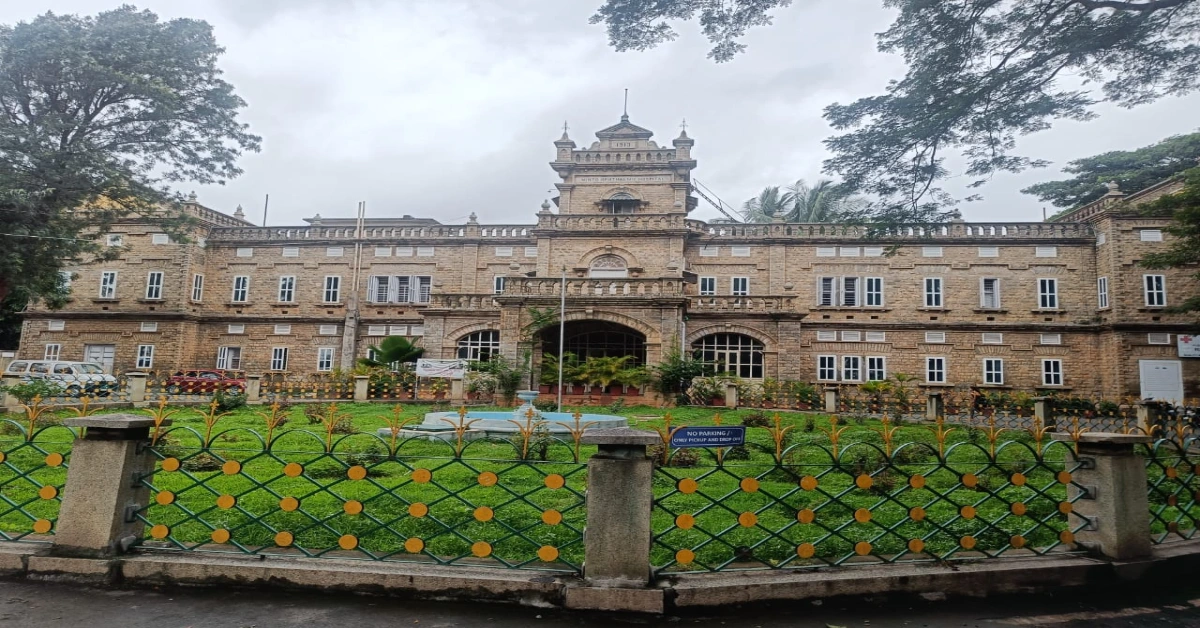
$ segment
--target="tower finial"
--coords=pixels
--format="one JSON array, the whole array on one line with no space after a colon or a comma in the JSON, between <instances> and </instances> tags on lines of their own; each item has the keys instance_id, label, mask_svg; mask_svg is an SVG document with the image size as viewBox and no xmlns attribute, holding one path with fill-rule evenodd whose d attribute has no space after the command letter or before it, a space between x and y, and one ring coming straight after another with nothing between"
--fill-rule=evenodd
<instances>
[{"instance_id":1,"label":"tower finial","mask_svg":"<svg viewBox=\"0 0 1200 628\"><path fill-rule=\"evenodd\" d=\"M622 121L628 121L628 114L627 110L628 100L628 88L625 88L624 93L624 103L623 110Z\"/></svg>"},{"instance_id":2,"label":"tower finial","mask_svg":"<svg viewBox=\"0 0 1200 628\"><path fill-rule=\"evenodd\" d=\"M569 127L567 121L564 120L562 138L561 136L560 140L569 140L568 133Z\"/></svg>"}]
</instances>

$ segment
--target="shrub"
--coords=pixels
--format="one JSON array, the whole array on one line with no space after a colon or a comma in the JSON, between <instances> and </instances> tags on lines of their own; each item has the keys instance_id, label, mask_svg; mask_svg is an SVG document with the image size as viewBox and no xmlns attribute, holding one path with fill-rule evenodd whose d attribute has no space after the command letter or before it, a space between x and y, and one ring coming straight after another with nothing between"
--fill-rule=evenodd
<instances>
[{"instance_id":1,"label":"shrub","mask_svg":"<svg viewBox=\"0 0 1200 628\"><path fill-rule=\"evenodd\" d=\"M303 413L309 425L318 425L323 423L325 417L328 413L328 404L306 404L303 408Z\"/></svg>"},{"instance_id":2,"label":"shrub","mask_svg":"<svg viewBox=\"0 0 1200 628\"><path fill-rule=\"evenodd\" d=\"M724 452L724 461L749 460L751 457L751 451L744 445L739 445L730 448Z\"/></svg>"},{"instance_id":3,"label":"shrub","mask_svg":"<svg viewBox=\"0 0 1200 628\"><path fill-rule=\"evenodd\" d=\"M746 427L758 427L765 428L771 426L771 419L767 415L767 414L760 411L756 411L747 415L742 418L742 425Z\"/></svg>"},{"instance_id":4,"label":"shrub","mask_svg":"<svg viewBox=\"0 0 1200 628\"><path fill-rule=\"evenodd\" d=\"M713 376L711 377L699 377L692 379L691 384L687 391L687 395L692 404L699 405L707 405L714 399L724 399L726 386L732 379L725 376Z\"/></svg>"},{"instance_id":5,"label":"shrub","mask_svg":"<svg viewBox=\"0 0 1200 628\"><path fill-rule=\"evenodd\" d=\"M613 414L617 414L623 410L625 406L625 398L616 398L608 407L608 411Z\"/></svg>"},{"instance_id":6,"label":"shrub","mask_svg":"<svg viewBox=\"0 0 1200 628\"><path fill-rule=\"evenodd\" d=\"M217 403L217 412L221 413L234 411L243 407L246 405L246 394L233 393L222 390L217 390L214 394L214 399Z\"/></svg>"},{"instance_id":7,"label":"shrub","mask_svg":"<svg viewBox=\"0 0 1200 628\"><path fill-rule=\"evenodd\" d=\"M698 465L700 461L700 454L698 450L689 448L675 450L669 460L668 465L674 467L693 467Z\"/></svg>"},{"instance_id":8,"label":"shrub","mask_svg":"<svg viewBox=\"0 0 1200 628\"><path fill-rule=\"evenodd\" d=\"M202 452L182 461L182 468L188 471L195 472L203 472L220 470L222 466L222 462L207 452Z\"/></svg>"},{"instance_id":9,"label":"shrub","mask_svg":"<svg viewBox=\"0 0 1200 628\"><path fill-rule=\"evenodd\" d=\"M815 432L816 426L816 418L812 415L807 415L804 420L803 426L802 428L804 432L810 433Z\"/></svg>"},{"instance_id":10,"label":"shrub","mask_svg":"<svg viewBox=\"0 0 1200 628\"><path fill-rule=\"evenodd\" d=\"M544 401L535 399L532 405L538 410L542 412L555 412L557 409L557 400L548 400Z\"/></svg>"},{"instance_id":11,"label":"shrub","mask_svg":"<svg viewBox=\"0 0 1200 628\"><path fill-rule=\"evenodd\" d=\"M701 361L682 353L678 346L677 337L660 363L653 367L653 387L665 396L683 394L688 391L693 380L705 373L706 365Z\"/></svg>"},{"instance_id":12,"label":"shrub","mask_svg":"<svg viewBox=\"0 0 1200 628\"><path fill-rule=\"evenodd\" d=\"M30 380L30 381L6 387L0 387L6 393L16 398L23 404L29 405L35 397L40 397L45 400L63 394L64 388L54 383L44 380Z\"/></svg>"}]
</instances>

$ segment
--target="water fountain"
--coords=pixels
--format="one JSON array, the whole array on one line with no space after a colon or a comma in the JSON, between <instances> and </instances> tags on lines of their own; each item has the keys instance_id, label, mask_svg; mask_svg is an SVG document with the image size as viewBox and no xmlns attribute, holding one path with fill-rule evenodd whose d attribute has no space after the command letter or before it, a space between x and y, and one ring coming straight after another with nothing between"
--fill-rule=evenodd
<instances>
[{"instance_id":1,"label":"water fountain","mask_svg":"<svg viewBox=\"0 0 1200 628\"><path fill-rule=\"evenodd\" d=\"M424 437L433 440L454 440L456 427L462 421L471 422L470 428L464 433L464 440L488 437L505 438L517 433L530 422L543 422L542 427L553 436L568 437L575 424L574 414L567 412L544 412L537 409L533 404L539 393L533 390L517 391L517 398L522 402L514 411L468 411L465 418L461 420L458 411L432 412L425 414L422 423L405 427L399 434L400 438ZM580 425L589 424L587 430L627 427L627 420L622 416L588 413L580 417ZM381 428L378 432L380 437L391 438L391 428Z\"/></svg>"}]
</instances>

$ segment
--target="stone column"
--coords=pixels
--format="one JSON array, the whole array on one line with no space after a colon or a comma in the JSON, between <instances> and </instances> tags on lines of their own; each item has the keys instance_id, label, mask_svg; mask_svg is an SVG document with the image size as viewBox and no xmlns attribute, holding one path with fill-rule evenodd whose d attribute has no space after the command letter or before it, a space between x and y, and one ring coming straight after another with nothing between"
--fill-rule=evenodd
<instances>
[{"instance_id":1,"label":"stone column","mask_svg":"<svg viewBox=\"0 0 1200 628\"><path fill-rule=\"evenodd\" d=\"M1114 560L1132 560L1146 557L1151 553L1150 522L1145 461L1135 453L1135 445L1149 443L1150 437L1136 434L1084 433L1078 437L1078 458L1083 466L1075 472L1069 490L1072 497L1084 493L1083 497L1074 502L1069 519L1072 529L1087 524L1076 535L1076 542ZM1054 433L1055 440L1073 441L1071 434Z\"/></svg>"},{"instance_id":2,"label":"stone column","mask_svg":"<svg viewBox=\"0 0 1200 628\"><path fill-rule=\"evenodd\" d=\"M1042 427L1049 431L1056 431L1056 417L1053 410L1052 401L1052 397L1034 397L1034 414L1036 418L1040 420Z\"/></svg>"},{"instance_id":3,"label":"stone column","mask_svg":"<svg viewBox=\"0 0 1200 628\"><path fill-rule=\"evenodd\" d=\"M261 394L261 375L246 375L246 395L248 404L258 405L262 403Z\"/></svg>"},{"instance_id":4,"label":"stone column","mask_svg":"<svg viewBox=\"0 0 1200 628\"><path fill-rule=\"evenodd\" d=\"M353 400L357 402L365 402L368 400L369 392L369 376L359 375L354 376L354 385Z\"/></svg>"},{"instance_id":5,"label":"stone column","mask_svg":"<svg viewBox=\"0 0 1200 628\"><path fill-rule=\"evenodd\" d=\"M725 407L732 409L736 409L739 404L738 390L736 384L732 383L727 383L725 388L724 403Z\"/></svg>"},{"instance_id":6,"label":"stone column","mask_svg":"<svg viewBox=\"0 0 1200 628\"><path fill-rule=\"evenodd\" d=\"M126 374L128 385L129 401L136 407L148 407L146 396L147 374L140 372L130 372Z\"/></svg>"},{"instance_id":7,"label":"stone column","mask_svg":"<svg viewBox=\"0 0 1200 628\"><path fill-rule=\"evenodd\" d=\"M927 396L927 401L926 418L930 421L936 421L945 415L943 394L940 392L930 392Z\"/></svg>"},{"instance_id":8,"label":"stone column","mask_svg":"<svg viewBox=\"0 0 1200 628\"><path fill-rule=\"evenodd\" d=\"M839 409L839 389L835 386L826 386L824 390L824 408L826 413L837 413Z\"/></svg>"},{"instance_id":9,"label":"stone column","mask_svg":"<svg viewBox=\"0 0 1200 628\"><path fill-rule=\"evenodd\" d=\"M84 436L74 441L52 552L59 555L105 556L123 553L143 539L143 523L131 513L148 504L150 490L135 479L154 471L155 458L146 447L154 420L148 416L128 414L109 414L64 419L64 426L86 429Z\"/></svg>"},{"instance_id":10,"label":"stone column","mask_svg":"<svg viewBox=\"0 0 1200 628\"><path fill-rule=\"evenodd\" d=\"M450 383L450 400L453 404L458 405L464 402L464 381L461 379L452 379Z\"/></svg>"}]
</instances>

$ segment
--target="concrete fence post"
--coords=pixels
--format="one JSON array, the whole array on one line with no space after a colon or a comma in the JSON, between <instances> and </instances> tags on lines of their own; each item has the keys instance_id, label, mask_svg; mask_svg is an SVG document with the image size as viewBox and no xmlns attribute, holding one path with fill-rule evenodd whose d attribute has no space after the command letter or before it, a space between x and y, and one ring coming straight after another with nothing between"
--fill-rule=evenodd
<instances>
[{"instance_id":1,"label":"concrete fence post","mask_svg":"<svg viewBox=\"0 0 1200 628\"><path fill-rule=\"evenodd\" d=\"M464 381L461 379L452 379L450 383L450 401L456 405L463 403L465 398L464 393Z\"/></svg>"},{"instance_id":2,"label":"concrete fence post","mask_svg":"<svg viewBox=\"0 0 1200 628\"><path fill-rule=\"evenodd\" d=\"M824 410L828 413L837 413L839 410L839 389L835 386L826 386L824 389Z\"/></svg>"},{"instance_id":3,"label":"concrete fence post","mask_svg":"<svg viewBox=\"0 0 1200 628\"><path fill-rule=\"evenodd\" d=\"M1071 529L1084 526L1075 536L1080 545L1098 552L1109 559L1125 561L1147 557L1151 552L1150 523L1146 468L1144 459L1136 454L1134 446L1151 442L1150 436L1134 434L1098 433L1079 434L1077 457L1082 466L1074 472L1069 491L1072 498L1080 496L1073 504L1069 520ZM1053 433L1056 440L1073 441L1071 434Z\"/></svg>"},{"instance_id":4,"label":"concrete fence post","mask_svg":"<svg viewBox=\"0 0 1200 628\"><path fill-rule=\"evenodd\" d=\"M55 534L52 553L59 555L104 556L123 553L142 540L144 524L133 513L148 503L149 489L136 479L154 471L155 459L146 446L155 420L144 415L122 414L108 414L64 419L63 424L69 427L85 429L84 435L74 441Z\"/></svg>"},{"instance_id":5,"label":"concrete fence post","mask_svg":"<svg viewBox=\"0 0 1200 628\"><path fill-rule=\"evenodd\" d=\"M6 392L3 395L3 407L6 411L13 412L17 411L20 406L20 401L13 395ZM3 386L6 388L20 384L21 380L19 377L5 376L2 379Z\"/></svg>"},{"instance_id":6,"label":"concrete fence post","mask_svg":"<svg viewBox=\"0 0 1200 628\"><path fill-rule=\"evenodd\" d=\"M730 409L736 409L739 404L739 399L737 385L731 382L726 384L724 398L724 406Z\"/></svg>"},{"instance_id":7,"label":"concrete fence post","mask_svg":"<svg viewBox=\"0 0 1200 628\"><path fill-rule=\"evenodd\" d=\"M126 374L128 389L129 401L136 407L148 407L146 395L147 389L147 374L142 372L130 372Z\"/></svg>"},{"instance_id":8,"label":"concrete fence post","mask_svg":"<svg viewBox=\"0 0 1200 628\"><path fill-rule=\"evenodd\" d=\"M647 446L662 442L658 434L625 428L587 430L582 437L582 444L598 446L598 451L588 462L587 475L584 578L587 586L567 591L567 607L603 610L642 610L662 613L663 595L662 590L646 588L650 582L651 518L653 503L652 487L654 464L647 456Z\"/></svg>"},{"instance_id":9,"label":"concrete fence post","mask_svg":"<svg viewBox=\"0 0 1200 628\"><path fill-rule=\"evenodd\" d=\"M1151 400L1142 400L1137 402L1137 415L1138 425L1144 434L1152 436L1155 434L1155 426L1161 426L1163 405L1162 402Z\"/></svg>"},{"instance_id":10,"label":"concrete fence post","mask_svg":"<svg viewBox=\"0 0 1200 628\"><path fill-rule=\"evenodd\" d=\"M248 404L261 404L261 375L246 375L246 395Z\"/></svg>"},{"instance_id":11,"label":"concrete fence post","mask_svg":"<svg viewBox=\"0 0 1200 628\"><path fill-rule=\"evenodd\" d=\"M932 392L927 395L926 419L930 421L935 421L945 416L944 401L943 396L941 392Z\"/></svg>"},{"instance_id":12,"label":"concrete fence post","mask_svg":"<svg viewBox=\"0 0 1200 628\"><path fill-rule=\"evenodd\" d=\"M1042 427L1049 431L1056 431L1056 418L1052 404L1052 398L1043 396L1033 398L1034 408L1034 414L1035 418L1039 419Z\"/></svg>"},{"instance_id":13,"label":"concrete fence post","mask_svg":"<svg viewBox=\"0 0 1200 628\"><path fill-rule=\"evenodd\" d=\"M369 376L361 375L356 375L354 378L354 383L353 400L357 402L364 402L368 400L369 388Z\"/></svg>"}]
</instances>

